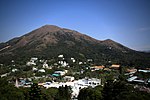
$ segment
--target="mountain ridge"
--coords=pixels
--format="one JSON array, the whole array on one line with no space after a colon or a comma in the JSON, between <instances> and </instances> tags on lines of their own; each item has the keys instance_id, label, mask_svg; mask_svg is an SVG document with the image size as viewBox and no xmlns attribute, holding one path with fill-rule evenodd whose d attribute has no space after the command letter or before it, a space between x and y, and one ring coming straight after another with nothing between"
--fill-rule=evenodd
<instances>
[{"instance_id":1,"label":"mountain ridge","mask_svg":"<svg viewBox=\"0 0 150 100\"><path fill-rule=\"evenodd\" d=\"M129 48L124 46L121 44L114 41L110 39L104 40L105 41L95 39L89 36L76 31L64 28L61 28L57 26L53 25L45 25L28 33L20 37L15 38L8 41L0 44L0 57L4 59L0 59L0 63L7 62L12 59L21 59L28 58L34 56L36 56L42 58L50 59L54 57L58 56L58 54L64 54L70 57L82 58L80 54L84 55L84 58L90 58L95 59L95 63L105 63L109 60L113 61L115 63L127 63L129 64L138 60L144 57L145 61L148 61L150 56L140 52L135 51Z\"/></svg>"},{"instance_id":2,"label":"mountain ridge","mask_svg":"<svg viewBox=\"0 0 150 100\"><path fill-rule=\"evenodd\" d=\"M53 34L56 35L54 32L60 31L62 34L70 32L69 34L72 35L74 35L75 39L80 41L79 37L80 38L83 38L90 41L99 43L101 42L103 42L101 43L106 42L110 44L116 43L116 42L110 39L107 39L103 41L95 39L91 37L84 34L82 34L76 31L64 28L61 28L57 26L53 25L45 25L28 33L20 37L17 37L10 40L5 43L12 45L15 42L19 40L20 41L16 44L15 45L23 46L27 44L28 42L32 41L36 38L37 40L40 39L42 38L40 37L44 38L45 42L49 42L48 41L49 38L50 42L54 43L58 41L54 39L56 38L53 35ZM49 37L47 40L48 35ZM45 37L43 36L46 35ZM48 34L49 33L51 34Z\"/></svg>"}]
</instances>

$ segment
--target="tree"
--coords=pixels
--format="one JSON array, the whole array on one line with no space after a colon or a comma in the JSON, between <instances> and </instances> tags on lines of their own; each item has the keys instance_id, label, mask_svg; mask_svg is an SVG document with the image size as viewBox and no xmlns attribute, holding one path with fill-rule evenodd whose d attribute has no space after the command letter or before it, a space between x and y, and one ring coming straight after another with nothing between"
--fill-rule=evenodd
<instances>
[{"instance_id":1,"label":"tree","mask_svg":"<svg viewBox=\"0 0 150 100\"><path fill-rule=\"evenodd\" d=\"M0 100L25 100L24 97L24 96L23 92L19 89L15 87L11 84L10 84L5 80L7 79L1 78L0 79Z\"/></svg>"},{"instance_id":2,"label":"tree","mask_svg":"<svg viewBox=\"0 0 150 100\"><path fill-rule=\"evenodd\" d=\"M45 89L44 87L42 90L42 94L46 95L45 96L45 100L54 100L56 96L57 92L58 94L58 89L53 87L51 88Z\"/></svg>"},{"instance_id":3,"label":"tree","mask_svg":"<svg viewBox=\"0 0 150 100\"><path fill-rule=\"evenodd\" d=\"M70 87L69 87L65 85L65 87L61 86L60 88L59 86L58 92L56 96L55 100L70 100L71 98L71 91Z\"/></svg>"},{"instance_id":4,"label":"tree","mask_svg":"<svg viewBox=\"0 0 150 100\"><path fill-rule=\"evenodd\" d=\"M106 81L108 82L104 85L103 92L103 99L106 100L148 100L144 98L149 98L150 96L148 93L144 92L140 92L139 90L135 90L133 86L128 84L124 81L118 80L120 81L114 81L116 82L110 81Z\"/></svg>"},{"instance_id":5,"label":"tree","mask_svg":"<svg viewBox=\"0 0 150 100\"><path fill-rule=\"evenodd\" d=\"M114 88L113 84L113 80L110 80L106 82L104 86L103 91L102 90L104 100L111 100L113 96L113 88Z\"/></svg>"},{"instance_id":6,"label":"tree","mask_svg":"<svg viewBox=\"0 0 150 100\"><path fill-rule=\"evenodd\" d=\"M41 89L39 88L37 83L33 83L29 91L29 100L42 100L42 96Z\"/></svg>"},{"instance_id":7,"label":"tree","mask_svg":"<svg viewBox=\"0 0 150 100\"><path fill-rule=\"evenodd\" d=\"M95 87L97 88L88 87L90 88L85 88L81 89L78 96L78 100L101 100L102 98L101 91L101 87Z\"/></svg>"}]
</instances>

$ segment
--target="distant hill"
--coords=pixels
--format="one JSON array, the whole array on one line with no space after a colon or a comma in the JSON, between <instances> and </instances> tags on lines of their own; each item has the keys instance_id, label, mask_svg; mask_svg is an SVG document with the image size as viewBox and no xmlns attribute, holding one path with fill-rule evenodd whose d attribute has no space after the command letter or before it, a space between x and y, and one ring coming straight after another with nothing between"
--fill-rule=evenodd
<instances>
[{"instance_id":1,"label":"distant hill","mask_svg":"<svg viewBox=\"0 0 150 100\"><path fill-rule=\"evenodd\" d=\"M93 59L95 64L109 64L107 63L111 61L111 63L117 63L125 65L129 65L134 66L132 65L141 66L149 66L150 68L150 53L146 53L135 51L116 42L112 40L108 39L103 41L97 40L91 37L73 30L57 27L59 26L49 25L45 25L31 32L20 37L15 38L10 40L5 43L0 43L0 63L8 63L13 59L19 61L25 61L25 60L30 58L31 57L37 57L41 59L51 59L56 57L60 54L64 54L67 58L73 57L79 60L89 59Z\"/></svg>"},{"instance_id":2,"label":"distant hill","mask_svg":"<svg viewBox=\"0 0 150 100\"><path fill-rule=\"evenodd\" d=\"M142 52L150 53L150 50L146 50Z\"/></svg>"}]
</instances>

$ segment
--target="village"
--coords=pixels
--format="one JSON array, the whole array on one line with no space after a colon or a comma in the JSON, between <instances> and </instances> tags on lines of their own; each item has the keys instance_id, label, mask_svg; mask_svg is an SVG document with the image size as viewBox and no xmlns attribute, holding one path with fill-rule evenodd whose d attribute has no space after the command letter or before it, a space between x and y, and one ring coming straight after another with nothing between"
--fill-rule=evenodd
<instances>
[{"instance_id":1,"label":"village","mask_svg":"<svg viewBox=\"0 0 150 100\"><path fill-rule=\"evenodd\" d=\"M78 61L74 58L70 58L73 64L74 63L78 63L78 68L72 67L71 67L69 63L64 60L66 59L63 54L59 55L58 56L58 61L51 65L48 64L48 60L40 60L36 57L32 57L29 61L26 62L26 66L30 68L25 70L27 71L26 75L22 74L24 73L19 73L20 69L14 66L17 66L14 64L12 65L11 72L5 73L0 76L3 77L10 77L12 78L8 81L16 86L14 87L31 87L31 85L35 82L37 82L40 87L43 87L47 89L52 87L57 88L61 86L67 86L71 87L72 93L71 92L72 98L77 98L78 95L81 89L91 87L93 88L100 85L101 86L105 85L106 80L110 78L111 77L114 81L118 80L119 75L122 74L124 75L125 79L128 83L129 84L133 84L135 88L137 88L142 91L146 91L146 92L150 93L150 87L149 89L150 81L150 76L149 78L150 73L150 69L137 69L133 67L122 67L121 65L117 64L113 64L109 66L100 65L96 65L92 64L93 59L88 59L84 62ZM12 64L16 61L12 60ZM41 63L40 64L40 65L37 64ZM24 72L26 71L21 71Z\"/></svg>"}]
</instances>

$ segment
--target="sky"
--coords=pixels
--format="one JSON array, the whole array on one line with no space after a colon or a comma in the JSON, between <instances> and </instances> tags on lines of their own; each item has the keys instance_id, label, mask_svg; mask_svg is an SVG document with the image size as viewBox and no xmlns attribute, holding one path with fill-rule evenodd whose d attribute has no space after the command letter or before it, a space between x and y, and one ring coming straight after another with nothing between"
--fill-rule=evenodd
<instances>
[{"instance_id":1,"label":"sky","mask_svg":"<svg viewBox=\"0 0 150 100\"><path fill-rule=\"evenodd\" d=\"M146 50L150 50L150 0L0 0L0 42L5 42L15 37L21 36L35 29L47 24L49 25L53 25L74 30L90 36L96 39L100 40L111 39L128 47L135 50L141 51Z\"/></svg>"}]
</instances>

